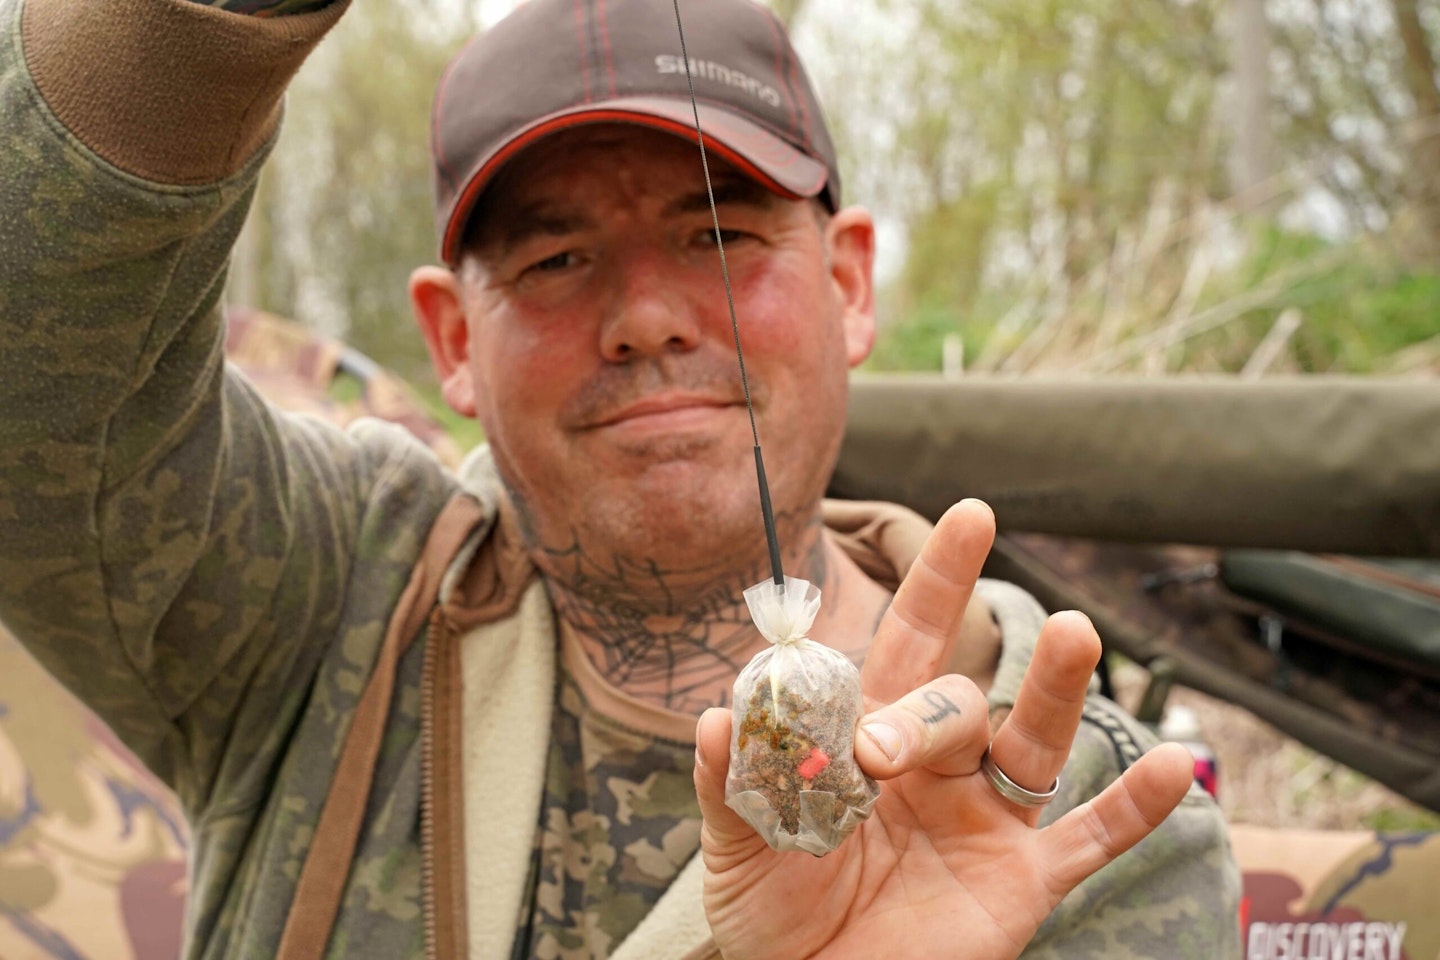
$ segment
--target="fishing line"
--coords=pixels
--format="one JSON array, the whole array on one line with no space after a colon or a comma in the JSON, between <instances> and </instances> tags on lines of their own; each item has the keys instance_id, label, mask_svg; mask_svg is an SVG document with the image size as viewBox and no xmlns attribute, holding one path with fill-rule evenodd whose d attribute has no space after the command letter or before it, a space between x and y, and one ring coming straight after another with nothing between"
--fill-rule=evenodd
<instances>
[{"instance_id":1,"label":"fishing line","mask_svg":"<svg viewBox=\"0 0 1440 960\"><path fill-rule=\"evenodd\" d=\"M783 592L784 580L781 557L755 417L741 345L735 308L724 250L720 224L708 164L708 160L686 45L678 0L673 0L678 34L695 125L706 189L712 214L713 226L730 317L744 395L751 428L762 515L774 582Z\"/></svg>"}]
</instances>

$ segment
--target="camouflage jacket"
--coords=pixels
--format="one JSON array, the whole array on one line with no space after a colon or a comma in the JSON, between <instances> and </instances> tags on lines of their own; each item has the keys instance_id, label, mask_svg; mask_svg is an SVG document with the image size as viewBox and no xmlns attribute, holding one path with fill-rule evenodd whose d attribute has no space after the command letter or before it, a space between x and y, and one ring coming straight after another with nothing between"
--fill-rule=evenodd
<instances>
[{"instance_id":1,"label":"camouflage jacket","mask_svg":"<svg viewBox=\"0 0 1440 960\"><path fill-rule=\"evenodd\" d=\"M42 664L81 698L177 795L192 834L185 955L193 958L275 956L323 813L332 806L359 809L336 899L334 932L312 955L418 956L427 950L425 913L465 907L422 902L435 825L422 800L436 773L422 748L422 674L437 648L416 622L401 646L384 644L437 517L459 487L456 479L402 429L364 420L347 430L277 412L223 362L219 301L226 261L278 123L280 98L289 77L346 5L274 19L245 18L177 0L0 0L0 467L0 616ZM1231 956L1236 881L1214 806L1194 796L1156 836L1067 899L1036 943L1034 956ZM1144 736L1115 711L1097 706L1104 719L1084 725L1058 814L1114 776ZM368 791L336 775L367 690L384 688L387 705L365 769ZM491 767L499 803L532 804L503 767ZM995 684L1001 697L1015 668L1008 637L1037 625L1022 618L1007 624L1007 662ZM468 859L463 870L518 887L526 878ZM527 629L524 605L494 629ZM467 554L462 568L485 567L483 551Z\"/></svg>"}]
</instances>

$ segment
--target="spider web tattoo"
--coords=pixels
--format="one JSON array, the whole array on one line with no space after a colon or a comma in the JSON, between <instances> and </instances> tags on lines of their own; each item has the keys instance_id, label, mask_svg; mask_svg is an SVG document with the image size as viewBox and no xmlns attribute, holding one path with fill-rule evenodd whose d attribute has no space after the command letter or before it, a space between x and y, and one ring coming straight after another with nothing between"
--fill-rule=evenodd
<instances>
[{"instance_id":1,"label":"spider web tattoo","mask_svg":"<svg viewBox=\"0 0 1440 960\"><path fill-rule=\"evenodd\" d=\"M730 683L753 654L757 636L743 598L743 589L768 576L768 563L760 562L739 574L717 570L713 584L696 589L689 585L703 581L704 570L678 571L664 569L653 560L613 556L606 560L589 553L572 534L572 544L562 549L541 546L556 612L580 634L597 668L610 684L678 712L697 712L706 707L728 705ZM807 578L823 587L828 568L822 541L818 536L805 564ZM821 525L818 515L811 522L812 528Z\"/></svg>"}]
</instances>

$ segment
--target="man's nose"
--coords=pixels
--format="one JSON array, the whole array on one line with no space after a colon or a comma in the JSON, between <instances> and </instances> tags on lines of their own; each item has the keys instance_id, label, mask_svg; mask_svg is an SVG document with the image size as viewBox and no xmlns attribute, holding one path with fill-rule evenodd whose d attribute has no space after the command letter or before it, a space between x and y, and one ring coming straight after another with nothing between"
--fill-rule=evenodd
<instances>
[{"instance_id":1,"label":"man's nose","mask_svg":"<svg viewBox=\"0 0 1440 960\"><path fill-rule=\"evenodd\" d=\"M654 356L666 352L685 352L699 345L701 338L701 323L696 304L683 286L682 271L659 251L644 251L625 257L617 264L606 307L600 346L603 357L612 362L624 362L637 356Z\"/></svg>"}]
</instances>

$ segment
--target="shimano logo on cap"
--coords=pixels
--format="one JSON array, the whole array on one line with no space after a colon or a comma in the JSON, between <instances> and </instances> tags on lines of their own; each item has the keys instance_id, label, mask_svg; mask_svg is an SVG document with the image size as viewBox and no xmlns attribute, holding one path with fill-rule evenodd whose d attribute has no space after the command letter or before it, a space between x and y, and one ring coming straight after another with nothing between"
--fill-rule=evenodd
<instances>
[{"instance_id":1,"label":"shimano logo on cap","mask_svg":"<svg viewBox=\"0 0 1440 960\"><path fill-rule=\"evenodd\" d=\"M781 97L775 88L742 72L709 60L690 58L689 63L690 74L695 78L708 80L743 89L773 107L780 107ZM662 54L655 57L657 72L661 74L685 73L685 59L679 55Z\"/></svg>"}]
</instances>

